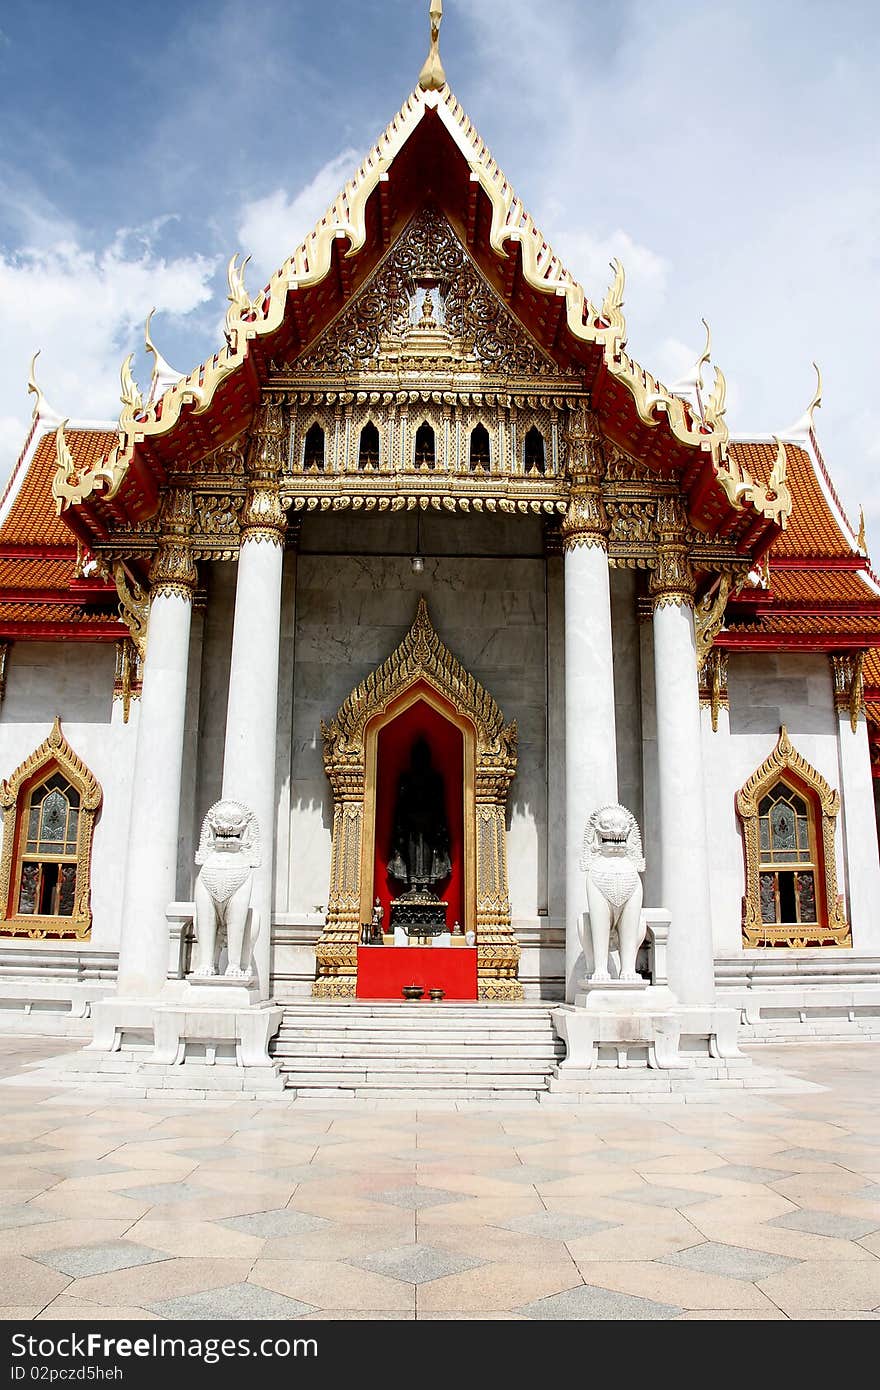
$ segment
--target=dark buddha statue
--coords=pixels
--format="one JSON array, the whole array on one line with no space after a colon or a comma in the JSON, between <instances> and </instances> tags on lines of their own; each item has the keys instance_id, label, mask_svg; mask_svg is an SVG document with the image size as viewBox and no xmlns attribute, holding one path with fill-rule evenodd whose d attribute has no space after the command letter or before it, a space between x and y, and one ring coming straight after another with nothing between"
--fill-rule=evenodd
<instances>
[{"instance_id":1,"label":"dark buddha statue","mask_svg":"<svg viewBox=\"0 0 880 1390\"><path fill-rule=\"evenodd\" d=\"M401 774L398 784L391 853L387 868L389 875L405 885L406 895L424 895L434 897L433 886L447 879L451 871L449 832L446 816L443 778L432 766L430 749L426 740L419 736L412 748L409 768Z\"/></svg>"}]
</instances>

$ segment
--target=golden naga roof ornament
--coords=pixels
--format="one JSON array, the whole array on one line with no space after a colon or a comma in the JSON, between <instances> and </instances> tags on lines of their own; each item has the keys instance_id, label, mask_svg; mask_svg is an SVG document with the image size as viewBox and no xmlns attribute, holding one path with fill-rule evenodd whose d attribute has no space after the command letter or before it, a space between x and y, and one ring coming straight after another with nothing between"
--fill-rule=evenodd
<instances>
[{"instance_id":1,"label":"golden naga roof ornament","mask_svg":"<svg viewBox=\"0 0 880 1390\"><path fill-rule=\"evenodd\" d=\"M175 385L183 379L183 374L176 371L166 360L156 347L151 336L151 320L156 311L155 306L150 311L146 319L144 335L146 351L152 355L154 359L150 387L148 397L148 404L152 405L170 386Z\"/></svg>"},{"instance_id":2,"label":"golden naga roof ornament","mask_svg":"<svg viewBox=\"0 0 880 1390\"><path fill-rule=\"evenodd\" d=\"M441 90L446 85L446 78L439 51L439 34L443 16L442 0L431 0L429 14L431 41L429 53L419 77L419 87L425 91Z\"/></svg>"},{"instance_id":3,"label":"golden naga roof ornament","mask_svg":"<svg viewBox=\"0 0 880 1390\"><path fill-rule=\"evenodd\" d=\"M864 506L860 504L859 511L859 526L856 544L858 549L863 555L867 556L866 521L865 517Z\"/></svg>"},{"instance_id":4,"label":"golden naga roof ornament","mask_svg":"<svg viewBox=\"0 0 880 1390\"><path fill-rule=\"evenodd\" d=\"M238 266L237 262L239 253L234 253L227 266L228 298L230 306L227 312L225 322L225 336L230 349L234 351L234 344L237 340L239 327L242 322L252 321L255 317L254 306L245 288L245 270L252 256L246 256Z\"/></svg>"},{"instance_id":5,"label":"golden naga roof ornament","mask_svg":"<svg viewBox=\"0 0 880 1390\"><path fill-rule=\"evenodd\" d=\"M626 322L622 309L624 301L625 273L623 265L619 259L615 258L609 264L615 276L606 294L601 311L602 318L611 329L615 330L615 336L621 349L626 344Z\"/></svg>"},{"instance_id":6,"label":"golden naga roof ornament","mask_svg":"<svg viewBox=\"0 0 880 1390\"><path fill-rule=\"evenodd\" d=\"M123 408L119 416L120 429L129 430L133 424L144 410L144 398L133 377L132 368L134 353L130 353L124 360L120 369L120 377L121 391L120 398Z\"/></svg>"}]
</instances>

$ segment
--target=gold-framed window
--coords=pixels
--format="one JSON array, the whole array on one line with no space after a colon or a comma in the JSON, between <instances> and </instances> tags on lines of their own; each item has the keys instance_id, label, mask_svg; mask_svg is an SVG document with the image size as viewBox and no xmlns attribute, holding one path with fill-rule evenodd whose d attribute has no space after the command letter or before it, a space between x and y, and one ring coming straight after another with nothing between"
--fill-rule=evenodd
<instances>
[{"instance_id":1,"label":"gold-framed window","mask_svg":"<svg viewBox=\"0 0 880 1390\"><path fill-rule=\"evenodd\" d=\"M761 799L758 809L760 855L759 882L762 925L816 927L820 921L816 888L819 865L816 843L815 813L808 797L799 795L786 781L780 781Z\"/></svg>"},{"instance_id":2,"label":"gold-framed window","mask_svg":"<svg viewBox=\"0 0 880 1390\"><path fill-rule=\"evenodd\" d=\"M852 946L852 938L837 885L835 843L840 796L793 746L786 728L782 726L777 744L736 795L736 808L741 822L745 862L745 890L743 896L743 944L745 948L777 947Z\"/></svg>"},{"instance_id":3,"label":"gold-framed window","mask_svg":"<svg viewBox=\"0 0 880 1390\"><path fill-rule=\"evenodd\" d=\"M91 851L94 826L102 798L101 787L64 738L58 718L46 740L0 786L0 803L3 813L3 846L0 858L0 935L26 935L32 938L88 936L91 926Z\"/></svg>"}]
</instances>

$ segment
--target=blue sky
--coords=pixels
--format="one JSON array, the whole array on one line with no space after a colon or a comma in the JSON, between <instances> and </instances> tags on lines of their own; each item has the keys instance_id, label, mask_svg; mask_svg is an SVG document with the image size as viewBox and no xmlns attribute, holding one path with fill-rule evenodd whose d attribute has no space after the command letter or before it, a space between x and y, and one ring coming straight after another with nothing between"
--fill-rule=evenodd
<instances>
[{"instance_id":1,"label":"blue sky","mask_svg":"<svg viewBox=\"0 0 880 1390\"><path fill-rule=\"evenodd\" d=\"M816 421L824 452L851 514L864 501L871 535L880 535L880 431L874 328L880 318L878 59L879 21L869 0L719 0L711 5L658 5L640 0L446 0L441 46L449 82L546 235L594 299L605 293L610 255L626 266L629 346L638 360L672 384L702 348L701 315L712 325L714 356L729 377L729 420L736 433L767 433L793 423L813 393L812 357L822 365L826 398ZM174 367L187 372L221 342L226 262L234 250L253 253L248 282L254 290L299 242L412 88L427 49L427 0L248 0L121 6L100 0L31 0L0 12L0 475L5 476L19 449L31 409L25 388L30 352L43 348L37 375L53 407L72 418L116 418L120 359L135 349L142 385L150 376L142 351L144 317L155 303L154 338Z\"/></svg>"}]
</instances>

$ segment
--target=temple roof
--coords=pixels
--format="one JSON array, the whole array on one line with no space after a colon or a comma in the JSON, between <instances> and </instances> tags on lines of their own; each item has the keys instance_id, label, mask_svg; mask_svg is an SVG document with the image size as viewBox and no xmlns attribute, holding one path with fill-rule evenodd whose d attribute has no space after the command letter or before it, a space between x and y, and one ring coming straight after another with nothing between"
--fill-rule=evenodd
<instances>
[{"instance_id":1,"label":"temple roof","mask_svg":"<svg viewBox=\"0 0 880 1390\"><path fill-rule=\"evenodd\" d=\"M116 587L97 576L85 577L78 571L79 547L68 525L58 516L52 503L51 482L56 466L55 436L35 418L24 448L0 502L0 639L80 636L87 639L115 640L126 635L128 630L118 619ZM67 442L77 466L85 468L95 461L115 438L115 432L96 428L67 430Z\"/></svg>"},{"instance_id":2,"label":"temple roof","mask_svg":"<svg viewBox=\"0 0 880 1390\"><path fill-rule=\"evenodd\" d=\"M61 444L53 489L58 507L85 544L107 524L109 501L130 521L146 520L157 511L160 492L171 472L179 473L247 428L275 365L296 361L366 281L415 212L432 202L446 215L475 264L537 342L588 393L605 435L658 473L680 476L694 522L703 530L748 538L748 550L757 554L771 543L791 505L782 475L777 493L770 497L728 453L724 376L716 369L715 386L701 414L691 402L674 394L626 352L622 267L615 262L613 282L599 305L591 301L543 236L448 86L415 89L316 227L252 299L244 286L244 267L230 261L226 346L160 395L158 369L146 401L125 369L118 439L90 468L67 459Z\"/></svg>"},{"instance_id":3,"label":"temple roof","mask_svg":"<svg viewBox=\"0 0 880 1390\"><path fill-rule=\"evenodd\" d=\"M861 538L846 515L812 431L803 443L786 445L788 481L797 502L788 526L776 540L768 557L767 572L732 595L728 608L727 626L718 637L719 645L740 648L787 648L836 650L880 644L880 582L874 574ZM775 441L732 441L730 450L758 477L766 476L777 451Z\"/></svg>"}]
</instances>

